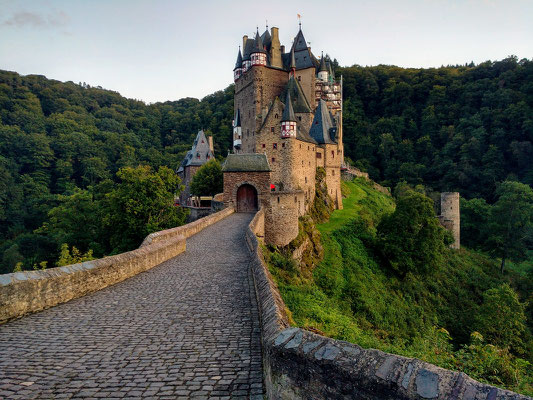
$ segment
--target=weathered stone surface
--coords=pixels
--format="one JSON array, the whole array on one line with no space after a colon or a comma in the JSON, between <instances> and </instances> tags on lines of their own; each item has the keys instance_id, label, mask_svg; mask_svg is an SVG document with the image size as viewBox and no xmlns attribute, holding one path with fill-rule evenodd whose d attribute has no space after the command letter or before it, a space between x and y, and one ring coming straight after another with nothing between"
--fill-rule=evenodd
<instances>
[{"instance_id":1,"label":"weathered stone surface","mask_svg":"<svg viewBox=\"0 0 533 400\"><path fill-rule=\"evenodd\" d=\"M252 216L248 214L234 214L188 239L186 252L147 271L115 285L49 309L0 325L0 398L10 399L111 398L135 399L242 398L257 398L262 396L263 388L259 318L249 266L250 256L244 240L244 232Z\"/></svg>"},{"instance_id":2,"label":"weathered stone surface","mask_svg":"<svg viewBox=\"0 0 533 400\"><path fill-rule=\"evenodd\" d=\"M417 394L426 399L430 399L438 397L439 393L439 378L438 374L430 371L426 369L420 369L417 374L416 379Z\"/></svg>"}]
</instances>

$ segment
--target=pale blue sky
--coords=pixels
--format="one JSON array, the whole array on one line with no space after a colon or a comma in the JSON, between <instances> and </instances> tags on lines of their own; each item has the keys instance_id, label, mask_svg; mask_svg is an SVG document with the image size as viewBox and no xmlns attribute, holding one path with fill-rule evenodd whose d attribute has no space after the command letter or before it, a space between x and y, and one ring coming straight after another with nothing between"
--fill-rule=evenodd
<instances>
[{"instance_id":1,"label":"pale blue sky","mask_svg":"<svg viewBox=\"0 0 533 400\"><path fill-rule=\"evenodd\" d=\"M407 67L426 67L501 59L512 54L529 59L533 57L533 0L450 0L300 1L278 0L264 1L116 0L0 0L0 68L27 74L38 74L64 81L85 82L118 91L125 96L150 102L192 97L199 98L230 85L237 51L244 34L252 35L257 25L263 32L266 18L270 26L279 26L282 43L289 47L298 27L296 15L301 13L303 31L316 56L323 51L338 59L341 65L364 65L391 64Z\"/></svg>"}]
</instances>

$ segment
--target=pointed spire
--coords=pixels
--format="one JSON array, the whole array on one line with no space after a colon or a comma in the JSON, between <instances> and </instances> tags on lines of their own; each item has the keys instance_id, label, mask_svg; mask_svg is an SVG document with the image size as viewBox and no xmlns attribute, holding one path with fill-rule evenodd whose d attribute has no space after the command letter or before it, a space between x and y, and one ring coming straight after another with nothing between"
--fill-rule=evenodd
<instances>
[{"instance_id":1,"label":"pointed spire","mask_svg":"<svg viewBox=\"0 0 533 400\"><path fill-rule=\"evenodd\" d=\"M289 68L291 72L291 76L292 74L293 76L296 69L296 65L294 51L294 46L291 50L290 60L290 64Z\"/></svg>"},{"instance_id":2,"label":"pointed spire","mask_svg":"<svg viewBox=\"0 0 533 400\"><path fill-rule=\"evenodd\" d=\"M242 68L242 56L240 47L239 45L239 49L236 64L234 69L241 68Z\"/></svg>"},{"instance_id":3,"label":"pointed spire","mask_svg":"<svg viewBox=\"0 0 533 400\"><path fill-rule=\"evenodd\" d=\"M322 51L322 54L320 62L319 72L328 72L328 69L326 65L325 58Z\"/></svg>"},{"instance_id":4,"label":"pointed spire","mask_svg":"<svg viewBox=\"0 0 533 400\"><path fill-rule=\"evenodd\" d=\"M287 121L291 121L295 122L296 121L296 117L295 117L292 105L292 103L289 90L287 93L285 101L285 105L281 121L283 122Z\"/></svg>"},{"instance_id":5,"label":"pointed spire","mask_svg":"<svg viewBox=\"0 0 533 400\"><path fill-rule=\"evenodd\" d=\"M264 48L263 42L257 28L255 39L255 45L253 50L252 53L258 53L256 52L266 53L265 49Z\"/></svg>"}]
</instances>

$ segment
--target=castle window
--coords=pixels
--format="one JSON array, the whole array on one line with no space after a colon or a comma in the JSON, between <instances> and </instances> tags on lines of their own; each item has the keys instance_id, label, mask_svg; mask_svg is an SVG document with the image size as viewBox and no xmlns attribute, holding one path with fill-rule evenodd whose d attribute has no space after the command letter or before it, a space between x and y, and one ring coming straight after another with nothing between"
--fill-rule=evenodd
<instances>
[{"instance_id":1,"label":"castle window","mask_svg":"<svg viewBox=\"0 0 533 400\"><path fill-rule=\"evenodd\" d=\"M302 159L302 167L304 165L304 161Z\"/></svg>"},{"instance_id":2,"label":"castle window","mask_svg":"<svg viewBox=\"0 0 533 400\"><path fill-rule=\"evenodd\" d=\"M307 177L305 177L305 182L307 185Z\"/></svg>"},{"instance_id":3,"label":"castle window","mask_svg":"<svg viewBox=\"0 0 533 400\"><path fill-rule=\"evenodd\" d=\"M280 202L280 198L278 195L277 199L278 205Z\"/></svg>"},{"instance_id":4,"label":"castle window","mask_svg":"<svg viewBox=\"0 0 533 400\"><path fill-rule=\"evenodd\" d=\"M197 153L196 156L199 160L200 157L200 153Z\"/></svg>"},{"instance_id":5,"label":"castle window","mask_svg":"<svg viewBox=\"0 0 533 400\"><path fill-rule=\"evenodd\" d=\"M298 120L301 121L302 119L302 117L300 116L298 116Z\"/></svg>"},{"instance_id":6,"label":"castle window","mask_svg":"<svg viewBox=\"0 0 533 400\"><path fill-rule=\"evenodd\" d=\"M274 163L275 162L275 158L274 157L270 160Z\"/></svg>"},{"instance_id":7,"label":"castle window","mask_svg":"<svg viewBox=\"0 0 533 400\"><path fill-rule=\"evenodd\" d=\"M204 140L201 140L202 145L204 142Z\"/></svg>"},{"instance_id":8,"label":"castle window","mask_svg":"<svg viewBox=\"0 0 533 400\"><path fill-rule=\"evenodd\" d=\"M302 147L301 143L299 146L300 150Z\"/></svg>"},{"instance_id":9,"label":"castle window","mask_svg":"<svg viewBox=\"0 0 533 400\"><path fill-rule=\"evenodd\" d=\"M274 132L274 127L271 127L271 132Z\"/></svg>"},{"instance_id":10,"label":"castle window","mask_svg":"<svg viewBox=\"0 0 533 400\"><path fill-rule=\"evenodd\" d=\"M296 195L294 198L294 202L297 203L297 198Z\"/></svg>"},{"instance_id":11,"label":"castle window","mask_svg":"<svg viewBox=\"0 0 533 400\"><path fill-rule=\"evenodd\" d=\"M282 148L285 148L285 144L283 141L282 146Z\"/></svg>"},{"instance_id":12,"label":"castle window","mask_svg":"<svg viewBox=\"0 0 533 400\"><path fill-rule=\"evenodd\" d=\"M277 119L279 118L279 117L277 113L275 115L276 120Z\"/></svg>"},{"instance_id":13,"label":"castle window","mask_svg":"<svg viewBox=\"0 0 533 400\"><path fill-rule=\"evenodd\" d=\"M332 176L335 176L335 170L332 170Z\"/></svg>"},{"instance_id":14,"label":"castle window","mask_svg":"<svg viewBox=\"0 0 533 400\"><path fill-rule=\"evenodd\" d=\"M273 143L273 149L277 149L277 143Z\"/></svg>"},{"instance_id":15,"label":"castle window","mask_svg":"<svg viewBox=\"0 0 533 400\"><path fill-rule=\"evenodd\" d=\"M262 147L263 148L267 147L266 146L263 142Z\"/></svg>"},{"instance_id":16,"label":"castle window","mask_svg":"<svg viewBox=\"0 0 533 400\"><path fill-rule=\"evenodd\" d=\"M322 154L319 152L316 153L316 158L321 159L322 158Z\"/></svg>"},{"instance_id":17,"label":"castle window","mask_svg":"<svg viewBox=\"0 0 533 400\"><path fill-rule=\"evenodd\" d=\"M308 152L310 150L310 146L308 146Z\"/></svg>"},{"instance_id":18,"label":"castle window","mask_svg":"<svg viewBox=\"0 0 533 400\"><path fill-rule=\"evenodd\" d=\"M332 158L334 158L335 152L333 151L331 151L332 155Z\"/></svg>"}]
</instances>

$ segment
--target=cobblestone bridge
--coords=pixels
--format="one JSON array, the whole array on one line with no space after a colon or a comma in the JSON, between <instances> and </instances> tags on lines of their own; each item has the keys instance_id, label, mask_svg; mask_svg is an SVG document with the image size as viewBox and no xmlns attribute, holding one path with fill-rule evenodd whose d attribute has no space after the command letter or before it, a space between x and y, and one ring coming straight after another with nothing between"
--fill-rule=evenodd
<instances>
[{"instance_id":1,"label":"cobblestone bridge","mask_svg":"<svg viewBox=\"0 0 533 400\"><path fill-rule=\"evenodd\" d=\"M201 398L261 399L263 392L259 320L249 267L249 255L244 239L245 228L253 216L249 214L233 214L187 240L186 252L148 271L115 285L81 298L0 326L0 398L13 399L114 398L149 398L156 399Z\"/></svg>"}]
</instances>

